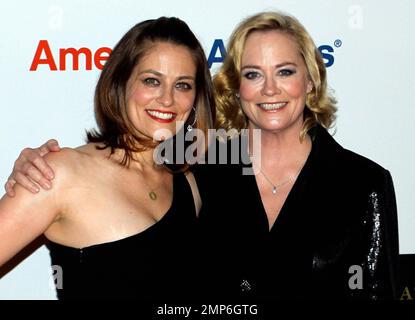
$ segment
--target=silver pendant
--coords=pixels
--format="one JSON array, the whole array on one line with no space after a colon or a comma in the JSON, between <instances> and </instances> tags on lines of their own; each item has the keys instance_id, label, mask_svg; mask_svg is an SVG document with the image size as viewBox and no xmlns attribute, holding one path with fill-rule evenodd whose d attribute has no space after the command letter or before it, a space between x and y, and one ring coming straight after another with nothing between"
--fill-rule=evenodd
<instances>
[{"instance_id":1,"label":"silver pendant","mask_svg":"<svg viewBox=\"0 0 415 320\"><path fill-rule=\"evenodd\" d=\"M157 196L155 192L154 191L150 191L152 192L149 192L149 196L151 200L156 200L157 198Z\"/></svg>"},{"instance_id":2,"label":"silver pendant","mask_svg":"<svg viewBox=\"0 0 415 320\"><path fill-rule=\"evenodd\" d=\"M275 196L277 193L277 188L274 186L273 185L272 192Z\"/></svg>"}]
</instances>

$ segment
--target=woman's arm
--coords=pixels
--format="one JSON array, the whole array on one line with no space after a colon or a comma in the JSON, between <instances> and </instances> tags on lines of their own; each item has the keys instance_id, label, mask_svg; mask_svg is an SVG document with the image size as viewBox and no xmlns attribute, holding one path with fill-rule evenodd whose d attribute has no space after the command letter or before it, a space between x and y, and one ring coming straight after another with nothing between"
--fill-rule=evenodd
<instances>
[{"instance_id":1,"label":"woman's arm","mask_svg":"<svg viewBox=\"0 0 415 320\"><path fill-rule=\"evenodd\" d=\"M64 197L60 196L67 169L65 167L64 157L60 154L50 154L46 156L46 160L56 172L55 185L53 189L49 190L41 190L35 196L20 185L15 186L15 196L11 197L6 194L1 198L0 203L0 266L5 263L32 241L47 230L50 225L55 221L62 210L62 205Z\"/></svg>"},{"instance_id":2,"label":"woman's arm","mask_svg":"<svg viewBox=\"0 0 415 320\"><path fill-rule=\"evenodd\" d=\"M51 181L54 177L54 173L53 170L44 159L44 156L50 152L61 151L57 141L52 138L40 147L33 149L29 148L25 148L20 154L14 165L13 170L5 185L5 190L10 197L14 197L15 195L14 187L17 183L33 193L38 193L41 187L46 190L51 189Z\"/></svg>"}]
</instances>

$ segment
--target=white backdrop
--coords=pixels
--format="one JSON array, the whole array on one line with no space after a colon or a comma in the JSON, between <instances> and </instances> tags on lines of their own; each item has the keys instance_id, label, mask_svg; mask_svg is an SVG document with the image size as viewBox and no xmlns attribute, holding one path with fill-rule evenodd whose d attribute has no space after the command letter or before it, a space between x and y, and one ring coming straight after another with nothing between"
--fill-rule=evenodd
<instances>
[{"instance_id":1,"label":"white backdrop","mask_svg":"<svg viewBox=\"0 0 415 320\"><path fill-rule=\"evenodd\" d=\"M25 146L38 146L51 137L58 139L62 146L74 147L84 143L84 130L94 127L93 110L93 91L100 70L92 63L92 69L87 71L84 56L80 56L79 70L73 70L72 59L68 56L65 70L59 69L59 49L87 47L93 52L102 47L112 47L130 27L140 21L165 15L179 17L187 22L202 42L208 56L216 38L226 43L232 29L242 18L262 10L277 9L290 13L298 18L310 32L318 46L329 46L331 56L327 58L329 84L334 90L339 102L336 138L343 146L370 158L390 170L394 180L398 204L400 248L401 253L415 253L415 203L413 199L415 186L414 171L415 155L413 139L415 111L414 104L415 45L413 39L415 2L411 0L388 1L384 0L277 0L234 1L212 0L207 1L181 0L172 1L164 0L108 0L38 1L11 0L0 3L0 92L1 96L0 155L0 181L3 186L20 151ZM55 290L49 285L51 270L47 248L41 247L0 280L0 299L55 299ZM40 40L47 40L58 69L52 72L47 64L39 65L36 71L29 71ZM211 68L212 74L218 69L219 63L214 63ZM220 59L220 51L213 54Z\"/></svg>"}]
</instances>

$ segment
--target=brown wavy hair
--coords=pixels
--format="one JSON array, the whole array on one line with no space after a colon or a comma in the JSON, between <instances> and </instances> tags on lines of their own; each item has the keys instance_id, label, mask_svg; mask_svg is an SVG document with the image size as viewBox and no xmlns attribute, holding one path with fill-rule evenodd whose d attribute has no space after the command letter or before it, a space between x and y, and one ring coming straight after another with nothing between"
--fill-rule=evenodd
<instances>
[{"instance_id":1,"label":"brown wavy hair","mask_svg":"<svg viewBox=\"0 0 415 320\"><path fill-rule=\"evenodd\" d=\"M274 30L288 34L297 44L301 55L303 58L313 85L312 91L307 95L303 128L300 134L300 139L304 138L309 130L318 123L327 128L333 125L335 119L336 101L328 92L326 70L323 60L310 35L298 20L291 16L276 12L263 12L247 18L240 23L231 35L227 48L227 55L223 64L213 80L215 91L216 107L217 107L215 127L229 130L233 128L239 131L248 127L248 120L242 110L239 99L235 96L239 91L241 75L241 59L245 42L249 34L255 31L270 31Z\"/></svg>"},{"instance_id":2,"label":"brown wavy hair","mask_svg":"<svg viewBox=\"0 0 415 320\"><path fill-rule=\"evenodd\" d=\"M102 149L110 147L112 155L117 148L125 150L121 165L127 165L133 158L133 152L138 152L155 147L159 144L148 138L142 138L127 116L127 84L135 67L146 53L157 43L164 42L186 47L191 53L196 65L196 96L194 104L197 113L192 112L187 122L193 122L195 116L196 121L193 127L202 130L208 138L207 130L212 127L212 116L214 112L214 106L213 87L210 73L204 51L196 37L185 22L175 17L161 17L157 19L147 20L137 24L128 31L115 46L101 73L95 90L94 107L98 129L87 131L87 142L96 142L105 145Z\"/></svg>"}]
</instances>

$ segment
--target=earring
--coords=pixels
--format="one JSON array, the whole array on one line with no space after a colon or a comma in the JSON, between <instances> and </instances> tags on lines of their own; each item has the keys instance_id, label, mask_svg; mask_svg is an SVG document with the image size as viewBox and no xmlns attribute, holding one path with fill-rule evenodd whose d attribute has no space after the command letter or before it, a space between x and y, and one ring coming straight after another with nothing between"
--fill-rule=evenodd
<instances>
[{"instance_id":1,"label":"earring","mask_svg":"<svg viewBox=\"0 0 415 320\"><path fill-rule=\"evenodd\" d=\"M196 116L196 108L194 107L191 108L194 110L194 119L191 125L190 123L187 127L187 131L189 131L189 132L193 130L193 126L195 125L197 117Z\"/></svg>"},{"instance_id":2,"label":"earring","mask_svg":"<svg viewBox=\"0 0 415 320\"><path fill-rule=\"evenodd\" d=\"M235 93L236 98L239 99L240 99L240 94L239 93Z\"/></svg>"}]
</instances>

